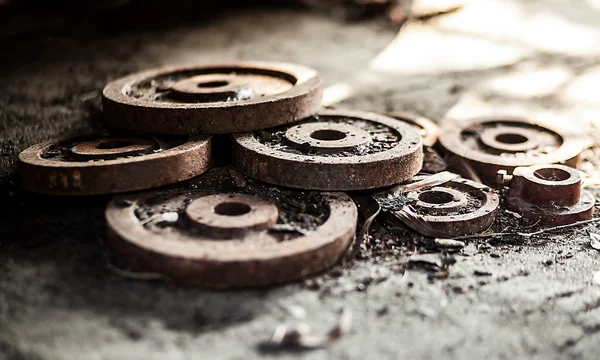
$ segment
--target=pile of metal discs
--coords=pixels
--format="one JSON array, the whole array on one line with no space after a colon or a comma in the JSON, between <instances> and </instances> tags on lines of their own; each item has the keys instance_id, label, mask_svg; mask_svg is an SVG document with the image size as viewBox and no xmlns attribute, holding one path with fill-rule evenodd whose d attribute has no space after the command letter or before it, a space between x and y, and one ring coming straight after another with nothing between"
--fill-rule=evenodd
<instances>
[{"instance_id":1,"label":"pile of metal discs","mask_svg":"<svg viewBox=\"0 0 600 360\"><path fill-rule=\"evenodd\" d=\"M478 171L481 181L512 185L507 197L510 208L532 217L552 217L545 223L576 221L590 216L594 197L582 191L577 171L561 166L539 166L559 162L574 165L581 150L574 142L544 124L512 119L482 119L439 130L433 121L409 114L383 114L361 111L321 109L322 80L315 70L295 64L247 62L241 63L162 68L133 74L109 83L103 90L103 110L107 130L100 134L34 145L19 154L20 185L28 191L56 195L100 195L124 193L111 200L105 211L107 243L121 261L134 271L158 273L182 284L222 288L265 286L300 279L328 268L343 258L355 237L358 214L354 201L346 192L379 193L379 200L403 204L392 211L416 219L446 237L485 231L493 222L500 204L499 194L487 185L455 175L442 182L427 180L445 168L445 163L435 150L439 132L441 148ZM225 158L225 166L213 167L214 160ZM566 199L551 190L563 186ZM406 221L409 226L420 232L418 222ZM398 184L411 189L398 193ZM211 146L216 139L227 146ZM542 197L545 205L535 206ZM177 186L166 186L186 180Z\"/></svg>"}]
</instances>

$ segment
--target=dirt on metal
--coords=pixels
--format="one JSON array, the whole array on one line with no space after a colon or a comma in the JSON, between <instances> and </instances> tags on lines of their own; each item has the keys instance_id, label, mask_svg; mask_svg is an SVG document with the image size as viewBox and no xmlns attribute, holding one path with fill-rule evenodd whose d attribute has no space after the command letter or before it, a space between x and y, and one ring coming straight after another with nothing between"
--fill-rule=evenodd
<instances>
[{"instance_id":1,"label":"dirt on metal","mask_svg":"<svg viewBox=\"0 0 600 360\"><path fill-rule=\"evenodd\" d=\"M289 187L333 191L370 189L392 185L408 180L422 168L423 154L421 138L417 130L406 124L382 115L362 111L330 110L324 111L296 125L276 128L258 132L234 135L234 166L239 170L254 178L273 184Z\"/></svg>"},{"instance_id":2,"label":"dirt on metal","mask_svg":"<svg viewBox=\"0 0 600 360\"><path fill-rule=\"evenodd\" d=\"M574 167L579 163L580 155L587 143L581 138L564 132L545 122L519 118L494 117L490 118L477 118L461 122L447 121L442 124L440 130L440 144L445 150L463 160L474 170L479 179L489 185L494 185L496 174L499 170L506 170L510 175L514 168L534 165L559 163Z\"/></svg>"},{"instance_id":3,"label":"dirt on metal","mask_svg":"<svg viewBox=\"0 0 600 360\"><path fill-rule=\"evenodd\" d=\"M211 142L209 136L200 136L178 139L160 139L148 136L92 135L54 142L47 142L34 145L24 150L19 156L19 178L21 186L28 191L46 194L61 195L89 195L108 194L147 189L170 184L191 178L205 172L211 165Z\"/></svg>"},{"instance_id":4,"label":"dirt on metal","mask_svg":"<svg viewBox=\"0 0 600 360\"><path fill-rule=\"evenodd\" d=\"M107 123L118 128L145 133L182 135L197 133L224 134L257 130L296 122L315 113L321 107L322 81L315 70L296 64L268 62L242 62L240 63L166 67L139 72L111 82L104 88L103 95L104 118Z\"/></svg>"},{"instance_id":5,"label":"dirt on metal","mask_svg":"<svg viewBox=\"0 0 600 360\"><path fill-rule=\"evenodd\" d=\"M582 182L578 171L567 166L559 165L539 165L530 167L519 167L515 169L512 176L504 176L504 180L511 183L506 198L507 207L542 226L555 226L564 225L593 218L595 200L594 196L589 192L582 189Z\"/></svg>"},{"instance_id":6,"label":"dirt on metal","mask_svg":"<svg viewBox=\"0 0 600 360\"><path fill-rule=\"evenodd\" d=\"M444 236L459 236L482 232L491 226L499 210L500 198L491 188L467 179L458 178L434 187L426 187L407 193L404 201L399 209L387 209L393 213L398 213L404 211L406 206L410 206L418 216L418 222L404 222L418 232L423 232L422 225L426 225ZM415 177L414 181L418 181L421 177Z\"/></svg>"},{"instance_id":7,"label":"dirt on metal","mask_svg":"<svg viewBox=\"0 0 600 360\"><path fill-rule=\"evenodd\" d=\"M133 271L159 273L180 284L219 288L241 288L273 285L303 278L332 266L343 256L355 234L357 215L356 207L348 195L341 193L323 193L282 190L275 192L238 174L231 176L226 169L215 169L200 177L207 179L196 189L159 191L115 198L106 209L107 241L122 261ZM303 205L311 209L297 209L295 199L301 199Z\"/></svg>"}]
</instances>

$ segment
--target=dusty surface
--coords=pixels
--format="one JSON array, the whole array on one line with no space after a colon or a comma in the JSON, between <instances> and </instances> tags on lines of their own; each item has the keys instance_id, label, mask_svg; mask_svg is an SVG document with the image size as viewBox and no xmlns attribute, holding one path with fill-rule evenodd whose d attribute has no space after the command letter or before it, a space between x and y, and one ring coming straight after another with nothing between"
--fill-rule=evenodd
<instances>
[{"instance_id":1,"label":"dusty surface","mask_svg":"<svg viewBox=\"0 0 600 360\"><path fill-rule=\"evenodd\" d=\"M600 106L597 96L600 67L600 9L594 1L546 1L502 1L407 26L393 44L377 57L398 31L376 20L347 25L338 20L301 11L280 9L247 10L215 16L199 14L194 22L163 19L160 13L145 17L143 26L131 28L125 20L106 22L103 27L81 18L79 28L64 20L45 20L34 26L30 16L9 22L0 34L2 90L0 94L0 170L2 215L0 219L0 358L13 359L204 359L250 359L262 356L288 358L521 359L597 359L600 348L600 286L592 281L595 272L600 270L599 252L590 247L588 232L600 232L596 225L520 241L505 238L473 241L441 265L448 274L423 270L424 266L404 266L415 249L419 252L435 251L435 246L400 229L392 232L377 224L373 239L349 268L316 280L270 289L226 293L179 288L164 283L123 279L107 269L108 256L103 245L103 210L108 198L64 199L25 194L13 184L17 152L38 141L86 133L99 128L98 92L108 80L151 66L211 60L253 59L294 61L317 68L332 87L326 101L343 100L341 106L366 109L415 111L437 121L446 116L458 118L495 109L556 118L575 130L589 128ZM300 352L275 351L264 345L280 322L307 321L315 331L325 331L337 321L339 308L348 307L355 317L351 332L326 349ZM441 255L434 254L413 263L442 262Z\"/></svg>"}]
</instances>

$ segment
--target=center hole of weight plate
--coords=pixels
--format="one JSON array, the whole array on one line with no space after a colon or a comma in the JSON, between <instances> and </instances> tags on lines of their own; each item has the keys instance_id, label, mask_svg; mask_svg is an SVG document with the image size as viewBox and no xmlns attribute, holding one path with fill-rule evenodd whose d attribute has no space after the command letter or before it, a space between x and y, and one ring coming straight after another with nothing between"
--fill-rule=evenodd
<instances>
[{"instance_id":1,"label":"center hole of weight plate","mask_svg":"<svg viewBox=\"0 0 600 360\"><path fill-rule=\"evenodd\" d=\"M553 168L542 168L534 172L534 176L540 179L548 181L563 181L569 179L571 176L571 174L565 170Z\"/></svg>"},{"instance_id":2,"label":"center hole of weight plate","mask_svg":"<svg viewBox=\"0 0 600 360\"><path fill-rule=\"evenodd\" d=\"M227 81L208 81L210 82L206 82L198 83L197 86L199 88L213 88L226 86L230 83Z\"/></svg>"},{"instance_id":3,"label":"center hole of weight plate","mask_svg":"<svg viewBox=\"0 0 600 360\"><path fill-rule=\"evenodd\" d=\"M454 201L454 196L449 193L441 191L429 190L431 191L426 191L419 194L418 199L421 201L432 204L445 204Z\"/></svg>"},{"instance_id":4,"label":"center hole of weight plate","mask_svg":"<svg viewBox=\"0 0 600 360\"><path fill-rule=\"evenodd\" d=\"M97 147L95 148L104 150L111 149L116 149L125 147L133 145L133 142L125 140L116 140L114 141L109 141L100 143L95 146Z\"/></svg>"},{"instance_id":5,"label":"center hole of weight plate","mask_svg":"<svg viewBox=\"0 0 600 360\"><path fill-rule=\"evenodd\" d=\"M512 133L504 133L496 136L496 140L499 142L507 144L519 144L527 142L529 140L527 137L520 134Z\"/></svg>"},{"instance_id":6,"label":"center hole of weight plate","mask_svg":"<svg viewBox=\"0 0 600 360\"><path fill-rule=\"evenodd\" d=\"M214 212L220 215L229 216L240 216L246 214L250 212L252 208L248 205L244 203L238 202L222 202L224 203L217 204L214 208Z\"/></svg>"},{"instance_id":7,"label":"center hole of weight plate","mask_svg":"<svg viewBox=\"0 0 600 360\"><path fill-rule=\"evenodd\" d=\"M330 141L340 140L346 138L346 133L336 130L318 130L311 133L310 137L317 140Z\"/></svg>"}]
</instances>

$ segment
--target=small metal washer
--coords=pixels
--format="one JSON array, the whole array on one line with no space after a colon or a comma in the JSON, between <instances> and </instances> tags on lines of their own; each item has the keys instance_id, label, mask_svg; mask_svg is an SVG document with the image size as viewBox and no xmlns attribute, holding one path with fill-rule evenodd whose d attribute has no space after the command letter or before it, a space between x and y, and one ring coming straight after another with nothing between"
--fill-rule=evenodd
<instances>
[{"instance_id":1,"label":"small metal washer","mask_svg":"<svg viewBox=\"0 0 600 360\"><path fill-rule=\"evenodd\" d=\"M415 201L413 206L418 215L431 227L447 235L458 236L482 232L491 226L498 212L500 200L498 195L489 187L467 179L460 178L432 188L426 188L408 193L408 197ZM412 179L417 181L425 178L418 176Z\"/></svg>"}]
</instances>

